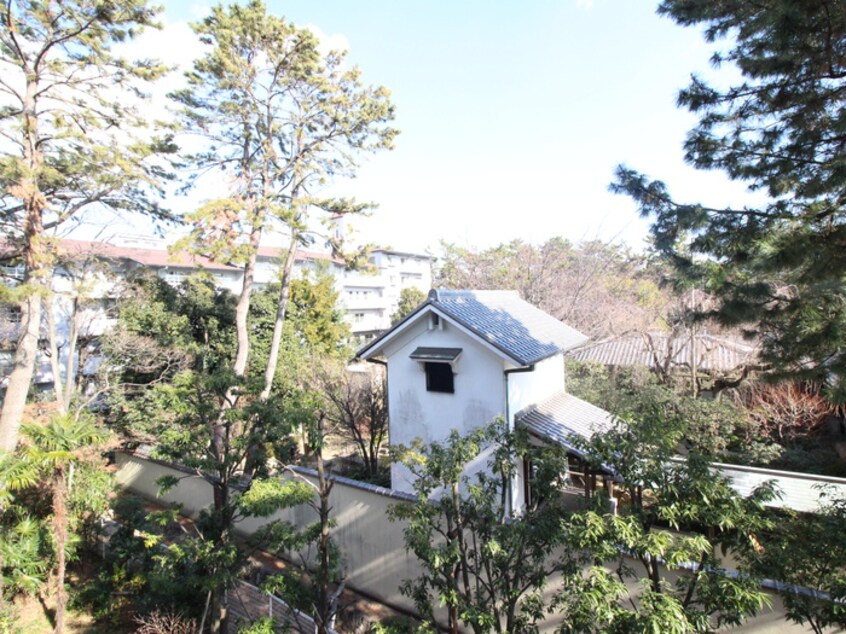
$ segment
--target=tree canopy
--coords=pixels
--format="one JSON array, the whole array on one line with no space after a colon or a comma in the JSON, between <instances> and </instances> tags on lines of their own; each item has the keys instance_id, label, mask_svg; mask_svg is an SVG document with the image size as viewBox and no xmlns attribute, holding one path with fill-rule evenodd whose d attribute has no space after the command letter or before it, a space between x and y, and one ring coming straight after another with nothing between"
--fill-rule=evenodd
<instances>
[{"instance_id":1,"label":"tree canopy","mask_svg":"<svg viewBox=\"0 0 846 634\"><path fill-rule=\"evenodd\" d=\"M444 251L434 285L446 288L517 290L525 300L590 336L597 339L618 335L631 330L646 330L655 325L668 300L659 290L657 272L650 270L648 259L619 246L592 240L575 245L560 237L553 237L538 246L517 240L479 251L443 243Z\"/></svg>"},{"instance_id":2,"label":"tree canopy","mask_svg":"<svg viewBox=\"0 0 846 634\"><path fill-rule=\"evenodd\" d=\"M174 149L169 140L153 134L137 110L139 86L164 74L165 66L151 60L131 62L112 53L112 45L130 38L155 22L157 9L148 6L146 0L77 0L59 3L7 1L0 11L0 134L5 150L0 157L0 225L4 242L3 259L17 258L25 267L23 283L13 293L4 288L4 296L19 305L21 326L15 348L15 361L0 414L0 449L14 450L35 364L44 295L48 294L56 247L47 232L78 218L88 208L97 205L167 217L156 201L164 171L160 162L150 160L154 155Z\"/></svg>"},{"instance_id":3,"label":"tree canopy","mask_svg":"<svg viewBox=\"0 0 846 634\"><path fill-rule=\"evenodd\" d=\"M665 184L621 165L611 190L631 195L644 215L653 218L652 231L657 249L671 260L682 279L695 280L722 300L712 314L728 325L742 325L763 335L762 357L776 373L826 380L839 401L846 399L846 298L844 291L846 216L846 4L841 0L794 3L787 0L744 1L664 0L657 10L684 26L703 26L707 42L726 44L712 55L714 65L733 65L743 78L729 87L715 86L696 76L680 94L677 102L700 118L685 140L685 159L696 168L723 170L729 177L766 196L766 203L739 209L710 207L705 203L681 203L674 200Z\"/></svg>"}]
</instances>

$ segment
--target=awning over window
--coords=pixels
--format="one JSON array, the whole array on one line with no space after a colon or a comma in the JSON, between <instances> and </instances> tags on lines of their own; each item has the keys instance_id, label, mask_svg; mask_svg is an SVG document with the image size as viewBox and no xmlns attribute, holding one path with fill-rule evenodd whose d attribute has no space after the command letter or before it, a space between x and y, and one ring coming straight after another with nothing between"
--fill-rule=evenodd
<instances>
[{"instance_id":1,"label":"awning over window","mask_svg":"<svg viewBox=\"0 0 846 634\"><path fill-rule=\"evenodd\" d=\"M461 348L419 347L410 354L410 358L415 360L422 361L448 363L454 362L462 352Z\"/></svg>"}]
</instances>

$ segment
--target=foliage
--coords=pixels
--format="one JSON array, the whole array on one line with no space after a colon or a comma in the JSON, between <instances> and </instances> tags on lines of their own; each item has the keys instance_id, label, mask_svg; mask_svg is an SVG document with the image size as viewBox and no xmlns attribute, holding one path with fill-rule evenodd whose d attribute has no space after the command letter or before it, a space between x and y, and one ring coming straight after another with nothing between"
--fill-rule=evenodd
<instances>
[{"instance_id":1,"label":"foliage","mask_svg":"<svg viewBox=\"0 0 846 634\"><path fill-rule=\"evenodd\" d=\"M655 248L673 264L680 279L696 281L722 300L712 314L728 325L742 325L763 335L762 357L777 375L816 380L828 384L833 401L842 403L846 389L846 315L843 282L846 261L841 247L844 215L843 131L846 119L842 96L846 79L846 12L842 1L797 3L784 0L750 3L737 1L663 0L658 11L685 26L703 26L708 42L726 42L711 58L716 65L731 64L743 77L728 87L715 87L697 76L679 96L679 105L698 115L698 123L685 140L686 160L699 169L719 169L767 197L766 202L740 210L674 202L665 185L621 165L611 189L632 196L643 215L651 216Z\"/></svg>"},{"instance_id":2,"label":"foliage","mask_svg":"<svg viewBox=\"0 0 846 634\"><path fill-rule=\"evenodd\" d=\"M0 556L2 563L2 586L4 594L3 602L18 593L34 595L43 587L48 572L50 552L48 547L49 539L46 528L43 523L28 515L16 518L6 518L0 530Z\"/></svg>"},{"instance_id":3,"label":"foliage","mask_svg":"<svg viewBox=\"0 0 846 634\"><path fill-rule=\"evenodd\" d=\"M538 246L515 241L478 252L445 243L441 266L436 276L435 286L458 289L516 289L525 300L595 339L601 339L633 330L646 330L653 326L667 301L658 285L659 277L643 257L631 253L621 247L594 241L574 245L557 236Z\"/></svg>"},{"instance_id":4,"label":"foliage","mask_svg":"<svg viewBox=\"0 0 846 634\"><path fill-rule=\"evenodd\" d=\"M50 519L52 546L55 556L55 562L50 562L51 572L55 572L57 582L56 597L55 631L59 634L63 631L67 597L65 589L66 562L73 553L77 541L73 532L73 519L69 507L69 495L73 485L73 476L76 464L82 459L84 452L106 439L106 434L86 417L79 418L65 414L52 417L47 424L28 423L22 426L25 441L18 456L22 469L28 472L24 477L10 483L13 488L23 488L39 482L52 499L52 515ZM84 501L89 499L87 494L81 497ZM90 506L83 501L81 507Z\"/></svg>"},{"instance_id":5,"label":"foliage","mask_svg":"<svg viewBox=\"0 0 846 634\"><path fill-rule=\"evenodd\" d=\"M292 280L281 344L283 363L277 372L277 378L284 378L289 362L295 365L288 374L295 375L304 370L303 365L307 352L312 356L346 356L347 351L346 342L349 337L349 327L344 320L343 312L339 307L339 294L334 285L334 278L324 270L312 277L308 274ZM253 335L252 342L256 365L261 366L266 361L271 343L270 339L276 314L279 285L272 284L255 293L251 306L250 313Z\"/></svg>"},{"instance_id":6,"label":"foliage","mask_svg":"<svg viewBox=\"0 0 846 634\"><path fill-rule=\"evenodd\" d=\"M564 621L562 632L637 632L641 631L708 632L720 626L740 624L766 604L766 597L749 568L739 567L736 577L722 573L719 553L753 550L761 532L771 528L761 505L774 495L771 486L763 486L746 499L734 491L727 479L713 472L706 456L691 452L683 461L671 461L685 428L677 422L664 420L660 409L652 416L630 421L618 420L615 428L588 441L573 439L592 467L614 473L622 494L619 516L600 512L605 500L598 496L595 508L574 514L566 524L567 540L572 548L584 549L603 567L593 566L582 579L562 589L556 601ZM633 580L640 582L641 592L631 590Z\"/></svg>"},{"instance_id":7,"label":"foliage","mask_svg":"<svg viewBox=\"0 0 846 634\"><path fill-rule=\"evenodd\" d=\"M777 458L781 450L763 435L761 423L745 410L728 399L712 400L679 393L671 387L660 384L653 374L642 368L617 368L613 372L601 364L568 360L567 365L568 390L573 394L626 420L653 420L662 422L657 428L671 444L667 448L671 453L678 450L693 451L710 456L714 460L745 464L765 464Z\"/></svg>"},{"instance_id":8,"label":"foliage","mask_svg":"<svg viewBox=\"0 0 846 634\"><path fill-rule=\"evenodd\" d=\"M115 502L114 511L116 530L110 537L103 564L99 569L97 576L83 590L77 600L86 606L98 620L114 627L135 615L146 619L148 615L174 613L178 611L187 618L199 616L208 589L207 584L209 572L206 562L196 557L196 550L180 547L168 548L168 543L188 536L178 522L177 510L151 511L145 508L142 499L133 497L122 497Z\"/></svg>"},{"instance_id":9,"label":"foliage","mask_svg":"<svg viewBox=\"0 0 846 634\"><path fill-rule=\"evenodd\" d=\"M389 617L379 622L372 624L371 634L427 634L432 631L430 625L425 623L420 623L407 617Z\"/></svg>"},{"instance_id":10,"label":"foliage","mask_svg":"<svg viewBox=\"0 0 846 634\"><path fill-rule=\"evenodd\" d=\"M135 366L124 367L117 398L113 400L112 415L123 426L143 438L155 438L157 456L183 465L210 483L214 492L214 506L203 513L199 534L167 549L171 556L158 562L158 569L168 566L176 579L189 567L201 570L199 592L212 595L213 614L219 615L223 592L244 564L244 554L232 542L232 532L237 523L248 517L268 517L281 508L304 503L313 493L303 484L283 484L267 477L266 454L288 437L293 423L286 394L278 394L265 401L256 398L256 376L236 377L230 366L235 346L231 328L235 321L235 301L229 292L215 290L209 281L189 279L174 289L157 280L142 280L138 296L125 302L119 316L121 331L164 351L178 348L191 355L176 364L164 363L138 374ZM294 548L306 541L290 524L272 520L257 537L253 547ZM160 482L163 489L177 484L178 478ZM214 616L212 628L221 626ZM238 399L230 400L234 389ZM124 584L120 576L113 583Z\"/></svg>"},{"instance_id":11,"label":"foliage","mask_svg":"<svg viewBox=\"0 0 846 634\"><path fill-rule=\"evenodd\" d=\"M425 301L427 297L426 293L415 287L409 287L401 289L396 311L391 316L391 326L399 323L405 316L409 314L420 304Z\"/></svg>"},{"instance_id":12,"label":"foliage","mask_svg":"<svg viewBox=\"0 0 846 634\"><path fill-rule=\"evenodd\" d=\"M274 620L270 617L262 617L252 622L243 626L238 629L238 634L275 634L275 625Z\"/></svg>"},{"instance_id":13,"label":"foliage","mask_svg":"<svg viewBox=\"0 0 846 634\"><path fill-rule=\"evenodd\" d=\"M385 373L375 365L351 371L345 364L327 364L319 373L318 381L320 391L327 403L326 415L333 428L333 432L354 443L358 452L364 463L366 474L369 481L378 480L381 474L379 456L383 444L387 441L388 431L388 415Z\"/></svg>"},{"instance_id":14,"label":"foliage","mask_svg":"<svg viewBox=\"0 0 846 634\"><path fill-rule=\"evenodd\" d=\"M210 281L201 277L186 279L176 289L155 275L143 275L129 280L127 291L118 303L118 327L104 337L103 346L106 362L101 369L101 381L110 387L107 396L110 422L125 435L148 442L181 417L189 416L191 409L190 395L198 375L207 375L220 371L228 363L233 346L234 298L228 291L215 289Z\"/></svg>"},{"instance_id":15,"label":"foliage","mask_svg":"<svg viewBox=\"0 0 846 634\"><path fill-rule=\"evenodd\" d=\"M830 627L843 628L846 624L846 571L843 566L846 559L846 541L842 529L846 520L846 501L829 496L819 512L804 514L790 513L778 518L770 529L762 534L759 549L746 553L759 575L784 582L778 590L786 609L787 619L803 625L807 624L815 633L820 634Z\"/></svg>"},{"instance_id":16,"label":"foliage","mask_svg":"<svg viewBox=\"0 0 846 634\"><path fill-rule=\"evenodd\" d=\"M15 290L23 327L15 348L16 361L8 383L0 420L0 448L14 450L33 371L38 344L43 299L49 292L51 272L56 253L55 242L48 236L93 206L132 210L160 218L170 217L154 202L166 173L157 157L174 150L169 138L157 136L138 113L143 85L165 73L165 68L153 60L129 61L112 53L112 45L134 37L146 27L153 26L157 9L148 7L145 0L118 0L106 3L92 0L74 0L59 4L12 0L3 4L0 37L0 132L9 150L0 157L0 224L5 242L13 247L3 257L20 259L25 268L23 283Z\"/></svg>"},{"instance_id":17,"label":"foliage","mask_svg":"<svg viewBox=\"0 0 846 634\"><path fill-rule=\"evenodd\" d=\"M576 550L559 552L554 548L562 544L559 524L562 515L559 474L564 470L563 453L560 449L534 447L523 434L508 431L502 420L462 437L454 430L445 443L433 443L427 447L397 448L398 456L415 477L414 485L415 503L393 506L390 517L408 522L404 532L407 546L423 564L423 576L403 583L402 592L414 600L419 614L437 628L433 609L437 603L447 607L450 631L457 632L460 623L476 632L537 632L537 623L545 614L543 591L547 579L555 572L576 573L580 567ZM530 458L534 467L531 486L542 493L545 501L531 500L519 514L511 509L509 485L524 457ZM489 471L465 474L468 463L487 455Z\"/></svg>"}]
</instances>

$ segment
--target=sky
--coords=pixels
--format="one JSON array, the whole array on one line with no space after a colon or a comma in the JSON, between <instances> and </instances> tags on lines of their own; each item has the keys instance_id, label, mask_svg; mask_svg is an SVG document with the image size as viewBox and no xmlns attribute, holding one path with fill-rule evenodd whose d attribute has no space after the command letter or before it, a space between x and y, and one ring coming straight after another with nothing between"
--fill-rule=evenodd
<instances>
[{"instance_id":1,"label":"sky","mask_svg":"<svg viewBox=\"0 0 846 634\"><path fill-rule=\"evenodd\" d=\"M321 0L266 0L270 12L316 31L327 46L348 48L348 60L361 68L364 83L389 87L397 112L393 125L401 130L394 150L364 156L356 178L332 183L332 193L379 204L370 218L354 220L355 241L415 252L437 252L441 240L477 250L518 239L536 244L556 235L575 241L597 239L642 248L649 227L629 198L607 192L616 165L621 163L664 181L678 199L724 206L741 204L748 198L743 187L718 173L700 172L684 164L682 143L696 118L675 106L677 92L686 86L692 73L713 77L709 61L714 45L705 43L699 29L682 27L655 13L657 3L644 0L452 0ZM203 50L187 26L207 13L210 4L169 0L164 13L164 31L145 34L131 49L185 66ZM200 192L187 198L171 197L166 203L178 211L188 211L199 203ZM178 72L167 81L178 86Z\"/></svg>"}]
</instances>

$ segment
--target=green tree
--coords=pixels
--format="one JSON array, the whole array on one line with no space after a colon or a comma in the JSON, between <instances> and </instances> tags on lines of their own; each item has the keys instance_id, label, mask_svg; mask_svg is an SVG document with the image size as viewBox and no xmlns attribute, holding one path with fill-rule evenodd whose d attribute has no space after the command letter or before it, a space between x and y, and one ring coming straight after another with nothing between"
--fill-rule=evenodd
<instances>
[{"instance_id":1,"label":"green tree","mask_svg":"<svg viewBox=\"0 0 846 634\"><path fill-rule=\"evenodd\" d=\"M180 570L195 569L202 593L209 595L210 628L217 633L224 626L227 616L225 592L244 565L244 552L232 541L236 524L248 517L268 517L281 508L306 502L313 492L301 483L284 483L267 477L266 452L288 437L299 415L300 402L285 394L275 394L266 401L255 397L262 378L248 375L244 381L233 375L231 364L237 344L233 335L236 305L232 293L216 289L209 279L188 279L175 289L157 279L141 279L136 295L121 303L118 334L114 335L119 345L128 340L132 346L119 347L154 351L178 348L187 358L176 357L178 363L169 364L170 354L155 352L163 361L122 366L118 384L124 388L113 409L119 424L130 431L156 440L156 456L188 467L194 476L206 479L213 491L213 505L200 518L200 536L155 565L170 567L172 575L178 576ZM300 537L286 524L272 521L260 536L260 543L268 548L295 547ZM234 384L239 388L238 406L223 407ZM164 488L177 485L177 480L169 479L160 482Z\"/></svg>"},{"instance_id":2,"label":"green tree","mask_svg":"<svg viewBox=\"0 0 846 634\"><path fill-rule=\"evenodd\" d=\"M32 469L35 474L45 482L52 498L52 534L56 556L56 574L57 582L55 624L55 634L61 634L64 630L64 622L67 599L65 580L70 516L68 505L74 470L82 452L105 440L106 434L88 419L63 415L52 418L47 425L25 424L22 429L30 444L23 449L21 460Z\"/></svg>"},{"instance_id":3,"label":"green tree","mask_svg":"<svg viewBox=\"0 0 846 634\"><path fill-rule=\"evenodd\" d=\"M395 325L407 315L411 313L416 307L427 299L426 293L415 287L408 287L401 290L396 311L391 316L391 324Z\"/></svg>"},{"instance_id":4,"label":"green tree","mask_svg":"<svg viewBox=\"0 0 846 634\"><path fill-rule=\"evenodd\" d=\"M634 421L618 421L614 429L588 440L573 439L593 469L613 472L620 503L618 515L603 511L608 499L597 495L594 507L573 514L565 523L566 540L570 547L588 552L596 564L564 586L556 598L563 622L561 633L640 632L708 632L725 625L738 625L766 604L766 596L749 566L738 566L736 576L723 573L720 554L752 550L762 532L772 527L763 510L763 503L773 496L772 488L764 485L746 499L733 490L728 480L712 471L707 457L693 452L682 461L672 461L686 432L684 421L665 420L660 407Z\"/></svg>"},{"instance_id":5,"label":"green tree","mask_svg":"<svg viewBox=\"0 0 846 634\"><path fill-rule=\"evenodd\" d=\"M414 485L415 502L392 507L391 518L406 521L405 538L407 546L421 562L425 571L420 578L403 582L402 592L414 600L419 614L436 626L435 605L447 607L449 632L458 632L461 624L476 632L534 632L547 607L542 590L553 573L577 574L581 563L578 550L555 550L562 545L560 523L563 515L560 474L565 468L563 452L558 448L534 446L524 434L508 432L502 420L462 437L454 430L446 442L411 448L398 448L397 455L416 477ZM525 456L531 460L533 473L530 485L543 496L530 501L518 512L509 508L510 488L517 467ZM488 450L488 470L471 475L464 474L469 463Z\"/></svg>"},{"instance_id":6,"label":"green tree","mask_svg":"<svg viewBox=\"0 0 846 634\"><path fill-rule=\"evenodd\" d=\"M324 270L315 275L307 274L292 280L285 324L280 347L286 363L291 361L289 352L304 357L304 348L310 355L348 357L347 341L350 335L349 327L339 306L339 294L335 287L335 279ZM279 284L272 284L256 293L251 311L253 362L257 368L264 367L271 348L273 328L275 324L278 295L280 291ZM277 372L285 372L284 363Z\"/></svg>"},{"instance_id":7,"label":"green tree","mask_svg":"<svg viewBox=\"0 0 846 634\"><path fill-rule=\"evenodd\" d=\"M842 529L846 520L846 500L828 495L826 501L816 513L788 513L786 517L778 517L771 529L762 534L759 548L745 553L760 576L783 581L778 590L785 607L787 619L802 625L806 624L817 634L821 634L831 627L846 628L846 610L843 605L846 598L846 571L843 566L846 559L846 540Z\"/></svg>"},{"instance_id":8,"label":"green tree","mask_svg":"<svg viewBox=\"0 0 846 634\"><path fill-rule=\"evenodd\" d=\"M394 117L387 89L362 86L358 68L343 69L344 54L332 53L322 58L315 35L267 12L261 0L251 0L247 5L215 6L208 17L193 27L209 50L188 75L189 87L173 95L183 106L182 116L192 130L201 130L210 142L209 149L190 158L200 172L216 168L231 176L235 189L231 198L210 202L190 217L194 227L192 239L197 248L220 260L240 262L244 267L244 280L237 311L238 348L233 368L235 376L244 376L249 358L249 339L247 322L257 250L263 233L271 223L280 224L290 235L290 244L283 261L276 320L267 360L262 400L269 397L275 375L296 250L311 233L309 218L316 209L333 216L363 212L369 207L349 200L319 198L319 191L328 179L353 174L358 154L390 147L397 131L387 125ZM247 238L246 245L239 240L243 233Z\"/></svg>"},{"instance_id":9,"label":"green tree","mask_svg":"<svg viewBox=\"0 0 846 634\"><path fill-rule=\"evenodd\" d=\"M568 360L567 365L568 391L573 394L626 420L661 419L662 423L655 431L665 431L670 442L670 452L682 449L694 451L716 461L745 464L766 464L780 456L784 449L767 437L766 428L757 412L751 412L727 399L714 400L695 397L662 384L652 372L643 368L617 368L612 371L598 363Z\"/></svg>"},{"instance_id":10,"label":"green tree","mask_svg":"<svg viewBox=\"0 0 846 634\"><path fill-rule=\"evenodd\" d=\"M161 165L149 160L159 152L172 149L167 139L155 138L134 107L140 84L160 77L165 68L152 60L130 62L112 54L111 44L129 39L154 22L156 11L143 0L81 0L58 3L12 0L3 4L0 36L0 132L11 150L0 156L0 189L2 193L2 231L6 244L16 246L8 256L25 264L24 282L13 292L3 293L19 306L21 318L13 366L0 415L0 448L11 451L15 448L37 353L43 298L48 295L56 247L48 235L95 204L141 212L160 218L168 215L153 201L163 174Z\"/></svg>"},{"instance_id":11,"label":"green tree","mask_svg":"<svg viewBox=\"0 0 846 634\"><path fill-rule=\"evenodd\" d=\"M697 77L679 95L678 102L700 118L685 141L685 159L696 168L724 170L730 178L747 183L750 189L767 195L767 203L736 209L675 202L664 184L620 166L611 190L631 195L643 215L651 217L655 248L673 263L681 279L697 280L722 301L713 314L727 325L743 325L762 334L762 357L779 374L829 381L838 403L846 399L846 305L844 289L845 256L842 247L846 177L844 150L846 69L846 6L842 0L798 3L787 0L708 2L704 0L664 0L657 10L685 26L703 26L707 41L727 43L711 58L716 65L730 64L740 72L743 79L728 87L716 87Z\"/></svg>"}]
</instances>

